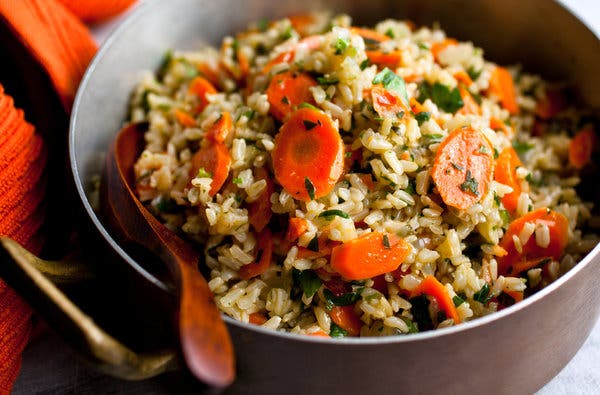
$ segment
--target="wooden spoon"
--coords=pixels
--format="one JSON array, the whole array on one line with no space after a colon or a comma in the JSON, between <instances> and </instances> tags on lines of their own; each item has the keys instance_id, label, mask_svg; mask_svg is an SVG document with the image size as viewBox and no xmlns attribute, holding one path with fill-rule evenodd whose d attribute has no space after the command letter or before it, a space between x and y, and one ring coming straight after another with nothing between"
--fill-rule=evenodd
<instances>
[{"instance_id":1,"label":"wooden spoon","mask_svg":"<svg viewBox=\"0 0 600 395\"><path fill-rule=\"evenodd\" d=\"M199 252L158 221L139 201L133 191L134 181L133 166L143 147L146 124L132 124L123 128L117 136L107 155L106 164L105 185L101 195L106 198L102 208L108 211L113 223L124 237L147 248L157 254L167 265L175 283L179 298L179 332L183 355L189 369L199 379L212 386L223 387L231 384L235 376L235 362L231 339L206 281L198 270L200 258Z\"/></svg>"}]
</instances>

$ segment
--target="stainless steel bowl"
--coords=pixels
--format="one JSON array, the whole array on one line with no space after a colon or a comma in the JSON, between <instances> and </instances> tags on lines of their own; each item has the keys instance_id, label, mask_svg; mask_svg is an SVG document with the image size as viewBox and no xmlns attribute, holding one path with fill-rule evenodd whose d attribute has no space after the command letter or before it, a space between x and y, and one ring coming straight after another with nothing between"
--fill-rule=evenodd
<instances>
[{"instance_id":1,"label":"stainless steel bowl","mask_svg":"<svg viewBox=\"0 0 600 395\"><path fill-rule=\"evenodd\" d=\"M106 42L88 69L76 98L70 131L70 159L78 191L89 216L108 245L147 281L166 291L166 285L140 262L136 262L113 238L93 209L88 198L93 178L101 172L104 152L126 118L128 100L142 70L156 70L165 51L171 48L194 48L204 43L218 44L223 36L245 28L250 21L324 9L349 13L359 25L387 18L411 19L418 24L430 24L436 21L452 36L473 42L485 50L487 58L506 64L521 62L526 70L541 73L545 78L566 80L577 87L582 101L595 108L600 108L600 75L595 69L600 62L600 42L583 24L555 1L485 0L478 1L390 0L271 0L172 0L144 2ZM560 371L582 345L600 314L600 256L597 247L572 270L545 289L522 302L495 314L450 328L405 336L371 339L321 339L274 332L225 318L234 340L238 361L238 378L231 391L250 390L254 393L373 393L377 391L415 393L532 393Z\"/></svg>"}]
</instances>

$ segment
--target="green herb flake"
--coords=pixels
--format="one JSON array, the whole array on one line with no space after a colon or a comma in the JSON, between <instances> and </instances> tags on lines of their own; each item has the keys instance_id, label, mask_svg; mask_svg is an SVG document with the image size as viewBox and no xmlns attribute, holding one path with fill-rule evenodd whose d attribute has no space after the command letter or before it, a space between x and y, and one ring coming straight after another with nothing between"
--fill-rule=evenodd
<instances>
[{"instance_id":1,"label":"green herb flake","mask_svg":"<svg viewBox=\"0 0 600 395\"><path fill-rule=\"evenodd\" d=\"M424 122L428 121L431 117L431 116L430 112L421 112L417 114L413 117L417 120L419 126L421 126Z\"/></svg>"},{"instance_id":2,"label":"green herb flake","mask_svg":"<svg viewBox=\"0 0 600 395\"><path fill-rule=\"evenodd\" d=\"M410 179L408 183L408 186L404 189L403 190L407 193L411 195L417 194L416 193L416 182L414 179Z\"/></svg>"},{"instance_id":3,"label":"green herb flake","mask_svg":"<svg viewBox=\"0 0 600 395\"><path fill-rule=\"evenodd\" d=\"M499 213L504 225L505 225L509 224L511 220L510 213L506 210L500 210Z\"/></svg>"},{"instance_id":4,"label":"green herb flake","mask_svg":"<svg viewBox=\"0 0 600 395\"><path fill-rule=\"evenodd\" d=\"M257 27L259 31L264 32L268 29L269 24L269 20L265 18L263 18L257 22Z\"/></svg>"},{"instance_id":5,"label":"green herb flake","mask_svg":"<svg viewBox=\"0 0 600 395\"><path fill-rule=\"evenodd\" d=\"M322 285L322 281L314 271L310 270L305 270L301 271L296 269L294 269L292 274L294 279L298 284L302 290L305 295L310 298L315 294Z\"/></svg>"},{"instance_id":6,"label":"green herb flake","mask_svg":"<svg viewBox=\"0 0 600 395\"><path fill-rule=\"evenodd\" d=\"M292 36L292 32L293 30L291 26L288 26L285 31L281 34L280 39L284 41L290 39Z\"/></svg>"},{"instance_id":7,"label":"green herb flake","mask_svg":"<svg viewBox=\"0 0 600 395\"><path fill-rule=\"evenodd\" d=\"M385 35L391 38L392 39L396 38L395 37L395 36L391 28L388 28L386 32L385 31Z\"/></svg>"},{"instance_id":8,"label":"green herb flake","mask_svg":"<svg viewBox=\"0 0 600 395\"><path fill-rule=\"evenodd\" d=\"M452 299L453 302L455 307L458 307L465 302L460 296L454 296Z\"/></svg>"},{"instance_id":9,"label":"green herb flake","mask_svg":"<svg viewBox=\"0 0 600 395\"><path fill-rule=\"evenodd\" d=\"M167 213L171 214L176 212L178 207L176 202L175 201L175 200L165 196L161 196L156 204L156 208L159 212L163 213Z\"/></svg>"},{"instance_id":10,"label":"green herb flake","mask_svg":"<svg viewBox=\"0 0 600 395\"><path fill-rule=\"evenodd\" d=\"M465 181L460 185L460 189L463 191L471 193L476 196L479 196L478 187L478 182L472 175L470 170L467 170L466 175Z\"/></svg>"},{"instance_id":11,"label":"green herb flake","mask_svg":"<svg viewBox=\"0 0 600 395\"><path fill-rule=\"evenodd\" d=\"M323 289L323 295L326 301L326 306L329 305L332 307L333 305L338 306L346 306L355 304L361 297L361 295L363 288L360 288L355 291L346 293L339 296L334 295L333 292L328 289Z\"/></svg>"},{"instance_id":12,"label":"green herb flake","mask_svg":"<svg viewBox=\"0 0 600 395\"><path fill-rule=\"evenodd\" d=\"M320 126L321 124L319 120L317 123L316 123L309 120L303 120L304 127L305 127L307 131L309 131L316 127L318 125Z\"/></svg>"},{"instance_id":13,"label":"green herb flake","mask_svg":"<svg viewBox=\"0 0 600 395\"><path fill-rule=\"evenodd\" d=\"M474 300L483 304L487 304L491 298L490 291L490 287L487 283L483 285L481 289L474 294L473 298Z\"/></svg>"},{"instance_id":14,"label":"green herb flake","mask_svg":"<svg viewBox=\"0 0 600 395\"><path fill-rule=\"evenodd\" d=\"M300 108L305 108L314 109L312 110L320 111L320 109L309 103L305 102L303 102L297 107Z\"/></svg>"},{"instance_id":15,"label":"green herb flake","mask_svg":"<svg viewBox=\"0 0 600 395\"><path fill-rule=\"evenodd\" d=\"M432 100L437 106L446 112L450 113L454 113L464 106L464 104L458 88L451 89L447 86L437 82L432 85L425 83L419 84L419 102L423 102L428 98Z\"/></svg>"},{"instance_id":16,"label":"green herb flake","mask_svg":"<svg viewBox=\"0 0 600 395\"><path fill-rule=\"evenodd\" d=\"M500 207L501 203L501 199L499 195L498 195L494 192L493 198L494 198L495 205L498 207Z\"/></svg>"},{"instance_id":17,"label":"green herb flake","mask_svg":"<svg viewBox=\"0 0 600 395\"><path fill-rule=\"evenodd\" d=\"M418 333L419 331L419 330L416 324L411 320L405 317L399 317L407 324L408 328L408 333Z\"/></svg>"},{"instance_id":18,"label":"green herb flake","mask_svg":"<svg viewBox=\"0 0 600 395\"><path fill-rule=\"evenodd\" d=\"M348 39L338 38L333 46L335 50L335 55L340 55L344 53L350 44Z\"/></svg>"},{"instance_id":19,"label":"green herb flake","mask_svg":"<svg viewBox=\"0 0 600 395\"><path fill-rule=\"evenodd\" d=\"M423 50L428 51L430 50L429 46L422 42L418 42L420 43L417 43L418 48L422 49Z\"/></svg>"},{"instance_id":20,"label":"green herb flake","mask_svg":"<svg viewBox=\"0 0 600 395\"><path fill-rule=\"evenodd\" d=\"M351 158L352 156L352 152L350 151L346 152L344 154L345 159L346 158Z\"/></svg>"},{"instance_id":21,"label":"green herb flake","mask_svg":"<svg viewBox=\"0 0 600 395\"><path fill-rule=\"evenodd\" d=\"M305 175L304 185L305 183L305 188L311 200L314 200L315 198L315 188L311 180L306 176Z\"/></svg>"},{"instance_id":22,"label":"green herb flake","mask_svg":"<svg viewBox=\"0 0 600 395\"><path fill-rule=\"evenodd\" d=\"M533 148L534 148L534 145L529 143L520 141L515 139L512 143L512 145L516 152L520 155L527 153L527 152Z\"/></svg>"},{"instance_id":23,"label":"green herb flake","mask_svg":"<svg viewBox=\"0 0 600 395\"><path fill-rule=\"evenodd\" d=\"M426 145L430 145L434 144L439 143L443 140L444 136L441 134L434 133L432 134L425 134L421 136L424 138L425 142Z\"/></svg>"},{"instance_id":24,"label":"green herb flake","mask_svg":"<svg viewBox=\"0 0 600 395\"><path fill-rule=\"evenodd\" d=\"M330 218L334 216L337 216L342 218L349 219L350 218L348 214L343 211L335 209L331 209L333 210L328 210L324 211L317 216L319 217Z\"/></svg>"},{"instance_id":25,"label":"green herb flake","mask_svg":"<svg viewBox=\"0 0 600 395\"><path fill-rule=\"evenodd\" d=\"M245 112L244 113L244 114L248 120L249 121L253 119L256 113L257 112L253 110L249 110Z\"/></svg>"},{"instance_id":26,"label":"green herb flake","mask_svg":"<svg viewBox=\"0 0 600 395\"><path fill-rule=\"evenodd\" d=\"M334 77L317 77L317 82L322 85L333 85L339 83L339 79Z\"/></svg>"},{"instance_id":27,"label":"green herb flake","mask_svg":"<svg viewBox=\"0 0 600 395\"><path fill-rule=\"evenodd\" d=\"M478 79L481 74L483 70L484 69L477 70L472 66L471 66L467 69L467 73L472 80L474 81Z\"/></svg>"},{"instance_id":28,"label":"green herb flake","mask_svg":"<svg viewBox=\"0 0 600 395\"><path fill-rule=\"evenodd\" d=\"M463 167L453 162L451 164L456 170L463 171L464 169Z\"/></svg>"},{"instance_id":29,"label":"green herb flake","mask_svg":"<svg viewBox=\"0 0 600 395\"><path fill-rule=\"evenodd\" d=\"M307 248L308 249L314 252L319 252L319 246L318 237L316 234L315 237L308 243Z\"/></svg>"},{"instance_id":30,"label":"green herb flake","mask_svg":"<svg viewBox=\"0 0 600 395\"><path fill-rule=\"evenodd\" d=\"M367 59L366 59L360 63L360 68L361 70L365 70L370 64L368 57Z\"/></svg>"},{"instance_id":31,"label":"green herb flake","mask_svg":"<svg viewBox=\"0 0 600 395\"><path fill-rule=\"evenodd\" d=\"M381 84L387 89L398 93L407 106L409 102L408 96L406 90L406 85L404 79L386 67L380 72L376 75L372 82L374 84Z\"/></svg>"},{"instance_id":32,"label":"green herb flake","mask_svg":"<svg viewBox=\"0 0 600 395\"><path fill-rule=\"evenodd\" d=\"M333 338L340 338L348 336L348 332L332 322L330 326L330 331L329 336Z\"/></svg>"},{"instance_id":33,"label":"green herb flake","mask_svg":"<svg viewBox=\"0 0 600 395\"><path fill-rule=\"evenodd\" d=\"M494 159L497 159L499 155L499 151L495 148L493 148L493 151Z\"/></svg>"},{"instance_id":34,"label":"green herb flake","mask_svg":"<svg viewBox=\"0 0 600 395\"><path fill-rule=\"evenodd\" d=\"M479 146L478 151L478 152L483 154L487 154L489 153L487 147L486 148L483 144Z\"/></svg>"},{"instance_id":35,"label":"green herb flake","mask_svg":"<svg viewBox=\"0 0 600 395\"><path fill-rule=\"evenodd\" d=\"M236 177L234 178L233 178L232 182L237 185L243 184L241 183L243 182L242 179L240 177Z\"/></svg>"},{"instance_id":36,"label":"green herb flake","mask_svg":"<svg viewBox=\"0 0 600 395\"><path fill-rule=\"evenodd\" d=\"M539 187L543 184L542 179L535 179L532 174L533 173L528 173L525 178L525 180L529 182L532 186Z\"/></svg>"},{"instance_id":37,"label":"green herb flake","mask_svg":"<svg viewBox=\"0 0 600 395\"><path fill-rule=\"evenodd\" d=\"M383 245L386 249L390 249L391 248L389 238L387 234L384 234L382 239L382 243Z\"/></svg>"},{"instance_id":38,"label":"green herb flake","mask_svg":"<svg viewBox=\"0 0 600 395\"><path fill-rule=\"evenodd\" d=\"M210 178L212 177L211 173L207 172L204 168L200 168L198 171L197 176L197 178Z\"/></svg>"}]
</instances>

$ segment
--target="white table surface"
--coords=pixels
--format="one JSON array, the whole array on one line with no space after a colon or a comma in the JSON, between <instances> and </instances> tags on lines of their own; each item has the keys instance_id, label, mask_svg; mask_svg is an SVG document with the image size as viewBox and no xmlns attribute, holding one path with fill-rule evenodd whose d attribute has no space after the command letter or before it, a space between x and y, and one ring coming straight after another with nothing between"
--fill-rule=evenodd
<instances>
[{"instance_id":1,"label":"white table surface","mask_svg":"<svg viewBox=\"0 0 600 395\"><path fill-rule=\"evenodd\" d=\"M33 341L24 353L22 371L14 389L14 394L51 393L122 393L162 394L172 392L164 386L145 382L131 383L109 378L90 370L79 362L69 353L64 353L64 347L54 334L47 333ZM539 395L570 394L600 394L600 322L598 322L585 343L575 356L559 374L538 392ZM600 37L600 0L560 0L577 15ZM94 28L94 35L100 42L121 22L121 17L108 23ZM44 358L45 362L41 364L37 356L41 353L52 356L52 361ZM62 377L63 382L57 382L57 377ZM541 0L523 0L527 1L543 1ZM48 369L50 363L53 369Z\"/></svg>"}]
</instances>

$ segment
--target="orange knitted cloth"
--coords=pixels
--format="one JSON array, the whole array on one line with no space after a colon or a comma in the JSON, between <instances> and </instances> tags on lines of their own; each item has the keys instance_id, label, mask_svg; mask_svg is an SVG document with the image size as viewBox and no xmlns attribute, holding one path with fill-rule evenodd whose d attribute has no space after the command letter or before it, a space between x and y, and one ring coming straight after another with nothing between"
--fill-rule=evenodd
<instances>
[{"instance_id":1,"label":"orange knitted cloth","mask_svg":"<svg viewBox=\"0 0 600 395\"><path fill-rule=\"evenodd\" d=\"M46 73L55 89L65 109L69 112L77 87L86 67L96 51L96 45L89 31L77 16L89 21L97 21L116 14L132 4L135 0L0 0L0 22L6 25L16 40L31 53L38 64ZM34 253L39 253L43 245L44 235L39 232L45 217L43 201L46 191L44 171L47 158L46 145L33 126L25 120L25 113L15 107L12 97L5 93L0 80L0 235L11 237ZM31 329L31 310L23 300L0 279L0 393L9 393L18 374L21 362L21 352L27 343ZM66 133L55 138L66 138Z\"/></svg>"}]
</instances>

